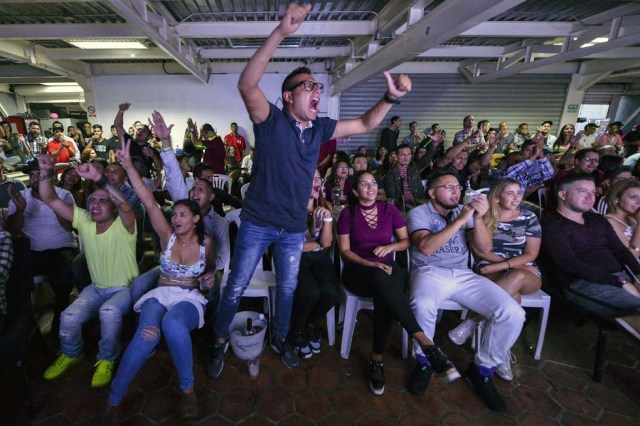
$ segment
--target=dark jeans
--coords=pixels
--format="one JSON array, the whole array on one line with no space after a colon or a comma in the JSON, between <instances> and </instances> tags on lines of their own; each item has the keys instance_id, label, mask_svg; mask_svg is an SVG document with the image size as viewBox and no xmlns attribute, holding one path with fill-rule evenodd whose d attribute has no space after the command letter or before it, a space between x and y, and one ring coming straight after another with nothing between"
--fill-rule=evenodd
<instances>
[{"instance_id":1,"label":"dark jeans","mask_svg":"<svg viewBox=\"0 0 640 426\"><path fill-rule=\"evenodd\" d=\"M372 350L374 354L382 354L395 319L400 322L402 326L411 336L421 330L413 314L408 297L405 291L407 280L407 273L395 261L391 260L383 263L392 266L392 274L389 275L379 268L369 267L350 263L346 263L343 274L343 285L350 291L357 295L365 297L372 297L374 306L373 331L373 339Z\"/></svg>"},{"instance_id":2,"label":"dark jeans","mask_svg":"<svg viewBox=\"0 0 640 426\"><path fill-rule=\"evenodd\" d=\"M290 331L291 335L301 332L307 324L318 325L319 322L333 306L337 304L339 299L339 281L329 257L324 251L302 253L297 287L294 298Z\"/></svg>"},{"instance_id":3,"label":"dark jeans","mask_svg":"<svg viewBox=\"0 0 640 426\"><path fill-rule=\"evenodd\" d=\"M640 298L629 293L624 289L609 285L594 283L583 280L576 280L563 289L565 296L574 303L602 317L611 319L620 316L640 314Z\"/></svg>"},{"instance_id":4,"label":"dark jeans","mask_svg":"<svg viewBox=\"0 0 640 426\"><path fill-rule=\"evenodd\" d=\"M69 298L72 288L72 278L71 265L74 258L77 254L77 250L73 248L60 248L41 251L31 251L33 270L34 275L47 275L55 298L54 316L52 322L52 334L57 336L59 328L60 319L60 315L69 303Z\"/></svg>"}]
</instances>

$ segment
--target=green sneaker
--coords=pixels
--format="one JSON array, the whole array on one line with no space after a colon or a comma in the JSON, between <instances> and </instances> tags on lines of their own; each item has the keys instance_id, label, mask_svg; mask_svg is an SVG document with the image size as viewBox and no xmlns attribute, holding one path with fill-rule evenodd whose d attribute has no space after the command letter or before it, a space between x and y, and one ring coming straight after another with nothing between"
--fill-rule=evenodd
<instances>
[{"instance_id":1,"label":"green sneaker","mask_svg":"<svg viewBox=\"0 0 640 426\"><path fill-rule=\"evenodd\" d=\"M44 379L49 380L55 379L67 371L67 370L83 361L85 357L84 352L80 356L73 358L69 357L64 354L60 354L53 364L47 368L43 375Z\"/></svg>"},{"instance_id":2,"label":"green sneaker","mask_svg":"<svg viewBox=\"0 0 640 426\"><path fill-rule=\"evenodd\" d=\"M94 366L96 367L92 378L91 385L93 387L102 387L107 385L111 382L113 369L114 361L98 360Z\"/></svg>"}]
</instances>

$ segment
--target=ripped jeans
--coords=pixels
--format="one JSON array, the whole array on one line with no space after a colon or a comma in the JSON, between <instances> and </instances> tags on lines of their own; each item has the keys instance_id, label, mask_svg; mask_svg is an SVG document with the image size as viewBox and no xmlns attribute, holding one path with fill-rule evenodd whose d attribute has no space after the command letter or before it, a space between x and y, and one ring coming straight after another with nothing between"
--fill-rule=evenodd
<instances>
[{"instance_id":1,"label":"ripped jeans","mask_svg":"<svg viewBox=\"0 0 640 426\"><path fill-rule=\"evenodd\" d=\"M122 318L130 312L132 303L130 287L113 287L101 289L92 284L84 288L76 300L62 312L60 323L60 348L62 353L73 358L80 356L83 350L82 325L99 315L101 327L101 335L97 360L114 361L120 353L120 336L122 328Z\"/></svg>"},{"instance_id":2,"label":"ripped jeans","mask_svg":"<svg viewBox=\"0 0 640 426\"><path fill-rule=\"evenodd\" d=\"M120 404L135 376L164 335L170 353L179 378L179 385L182 391L193 389L194 382L192 345L189 333L199 325L199 315L195 306L189 302L178 302L168 310L155 299L147 299L141 308L139 324L131 342L126 349L112 384L109 396L109 404L116 406Z\"/></svg>"},{"instance_id":3,"label":"ripped jeans","mask_svg":"<svg viewBox=\"0 0 640 426\"><path fill-rule=\"evenodd\" d=\"M235 247L228 281L223 290L214 327L217 338L229 340L229 327L238 308L241 298L249 284L258 263L267 248L272 245L276 279L276 299L275 318L272 322L273 326L272 335L280 339L286 338L289 330L289 325L296 288L304 237L304 233L292 233L280 228L256 226L244 219L241 224L235 242Z\"/></svg>"}]
</instances>

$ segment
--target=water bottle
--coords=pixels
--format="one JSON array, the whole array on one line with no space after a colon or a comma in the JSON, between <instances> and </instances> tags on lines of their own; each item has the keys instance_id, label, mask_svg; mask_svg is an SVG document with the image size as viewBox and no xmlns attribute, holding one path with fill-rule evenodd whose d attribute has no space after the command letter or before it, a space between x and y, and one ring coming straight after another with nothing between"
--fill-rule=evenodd
<instances>
[{"instance_id":1,"label":"water bottle","mask_svg":"<svg viewBox=\"0 0 640 426\"><path fill-rule=\"evenodd\" d=\"M246 328L242 331L242 335L245 336L250 336L255 334L254 332L254 328L252 323L252 319L251 318L247 318L246 324Z\"/></svg>"},{"instance_id":2,"label":"water bottle","mask_svg":"<svg viewBox=\"0 0 640 426\"><path fill-rule=\"evenodd\" d=\"M332 190L332 204L335 206L339 206L340 204L340 189L338 184L336 183Z\"/></svg>"}]
</instances>

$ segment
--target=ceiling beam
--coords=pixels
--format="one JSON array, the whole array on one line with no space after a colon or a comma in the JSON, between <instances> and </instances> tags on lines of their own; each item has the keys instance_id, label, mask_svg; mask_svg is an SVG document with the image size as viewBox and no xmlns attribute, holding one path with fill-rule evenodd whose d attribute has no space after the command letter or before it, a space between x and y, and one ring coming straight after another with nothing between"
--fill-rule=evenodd
<instances>
[{"instance_id":1,"label":"ceiling beam","mask_svg":"<svg viewBox=\"0 0 640 426\"><path fill-rule=\"evenodd\" d=\"M25 41L9 40L0 40L0 57L2 57L16 62L30 65L59 75L68 77L76 81L80 79L85 78L89 75L89 68L81 62L71 60L62 62L54 61L47 57L44 49L31 43Z\"/></svg>"},{"instance_id":2,"label":"ceiling beam","mask_svg":"<svg viewBox=\"0 0 640 426\"><path fill-rule=\"evenodd\" d=\"M144 38L144 34L142 32L128 24L41 24L33 25L19 24L17 25L0 25L0 39L54 39L77 38Z\"/></svg>"},{"instance_id":3,"label":"ceiling beam","mask_svg":"<svg viewBox=\"0 0 640 426\"><path fill-rule=\"evenodd\" d=\"M48 58L56 60L98 60L137 59L171 59L171 56L160 48L138 49L91 49L69 48L50 48L45 50Z\"/></svg>"},{"instance_id":4,"label":"ceiling beam","mask_svg":"<svg viewBox=\"0 0 640 426\"><path fill-rule=\"evenodd\" d=\"M539 37L548 38L570 36L574 31L574 27L573 23L561 22L525 22L517 21L513 22L509 21L488 21L479 24L472 28L461 33L460 36L477 37L519 37L534 38Z\"/></svg>"},{"instance_id":5,"label":"ceiling beam","mask_svg":"<svg viewBox=\"0 0 640 426\"><path fill-rule=\"evenodd\" d=\"M337 46L335 47L316 47L278 48L272 57L275 58L330 58L344 56L349 56L351 53L351 46ZM200 57L207 59L250 59L258 48L208 48L199 50Z\"/></svg>"},{"instance_id":6,"label":"ceiling beam","mask_svg":"<svg viewBox=\"0 0 640 426\"><path fill-rule=\"evenodd\" d=\"M612 40L605 43L601 43L588 47L580 48L546 58L537 59L533 61L515 65L509 68L495 71L472 78L472 82L475 83L490 81L519 73L523 71L528 71L542 66L585 58L587 56L609 51L609 50L629 46L640 43L640 33L631 35Z\"/></svg>"},{"instance_id":7,"label":"ceiling beam","mask_svg":"<svg viewBox=\"0 0 640 426\"><path fill-rule=\"evenodd\" d=\"M357 84L415 57L427 50L433 48L489 19L514 7L525 0L448 0L437 7L405 32L384 46L374 55L359 64L350 72L337 79L332 86L332 96L349 89Z\"/></svg>"},{"instance_id":8,"label":"ceiling beam","mask_svg":"<svg viewBox=\"0 0 640 426\"><path fill-rule=\"evenodd\" d=\"M147 5L146 0L137 0L135 9L131 7L120 0L104 0L108 5L125 19L132 25L143 33L155 44L163 50L193 75L204 83L208 82L209 75L207 65L198 62L195 53L194 55L190 46L183 46L182 41L173 33L168 25L166 20L159 15L147 10ZM158 28L145 19L161 24Z\"/></svg>"},{"instance_id":9,"label":"ceiling beam","mask_svg":"<svg viewBox=\"0 0 640 426\"><path fill-rule=\"evenodd\" d=\"M265 22L201 22L195 23L187 22L176 25L175 29L178 36L185 38L266 38L278 25L279 21ZM292 37L351 37L369 35L374 35L378 24L373 20L367 21L305 21Z\"/></svg>"}]
</instances>

